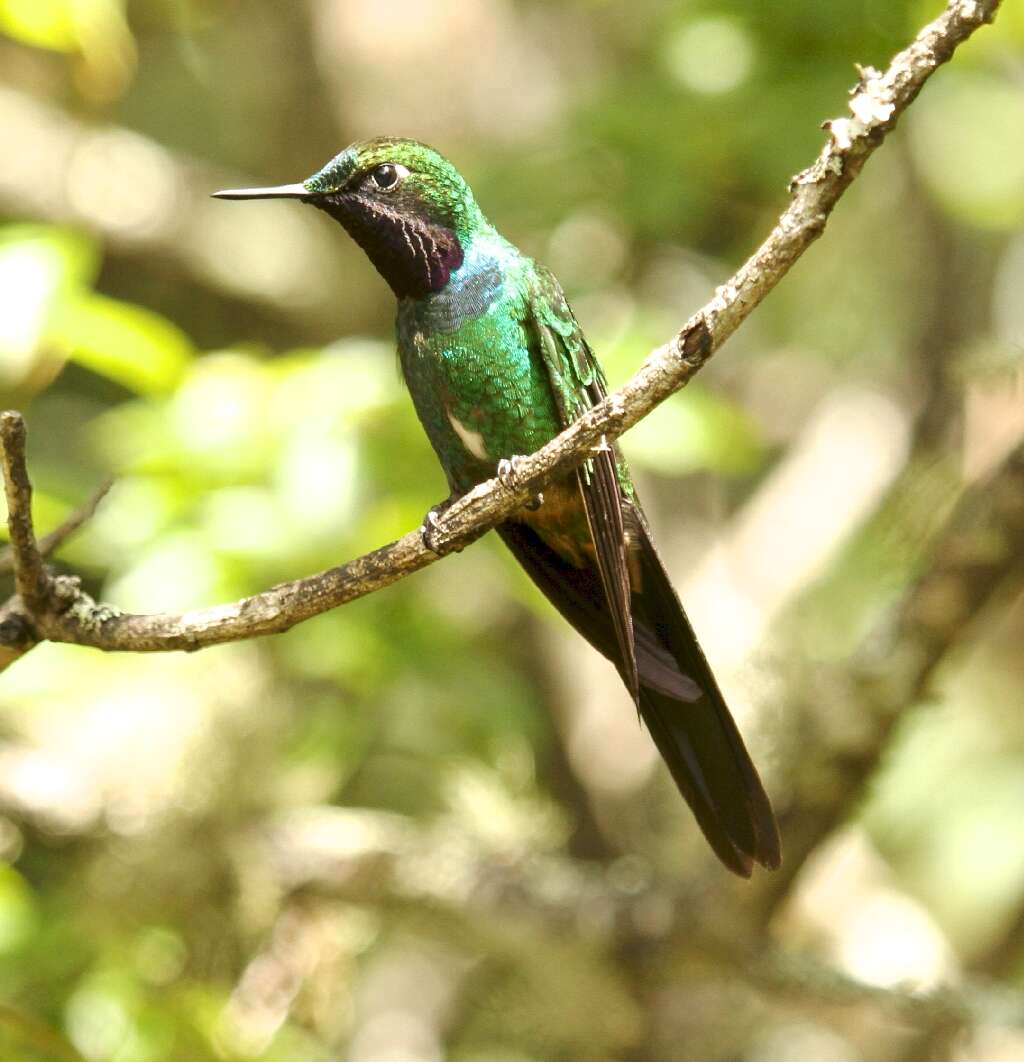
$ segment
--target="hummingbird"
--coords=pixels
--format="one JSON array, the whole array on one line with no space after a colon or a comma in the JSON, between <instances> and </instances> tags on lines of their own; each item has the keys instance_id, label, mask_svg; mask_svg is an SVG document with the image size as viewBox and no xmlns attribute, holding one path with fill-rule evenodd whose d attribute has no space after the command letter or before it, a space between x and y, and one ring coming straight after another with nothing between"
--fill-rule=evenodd
<instances>
[{"instance_id":1,"label":"hummingbird","mask_svg":"<svg viewBox=\"0 0 1024 1062\"><path fill-rule=\"evenodd\" d=\"M416 140L382 137L352 143L306 181L273 187L225 190L214 194L223 199L292 198L316 207L338 221L368 257L397 298L396 333L399 362L417 413L455 497L496 474L514 483L515 457L538 450L606 395L606 379L554 275L503 238L482 213L467 182L443 155ZM769 799L655 547L628 468L616 446L602 445L575 471L557 480L496 529L513 555L560 614L616 667L674 780L714 852L729 870L749 878L755 862L773 870L780 865L780 837ZM423 524L427 545L432 521Z\"/></svg>"}]
</instances>

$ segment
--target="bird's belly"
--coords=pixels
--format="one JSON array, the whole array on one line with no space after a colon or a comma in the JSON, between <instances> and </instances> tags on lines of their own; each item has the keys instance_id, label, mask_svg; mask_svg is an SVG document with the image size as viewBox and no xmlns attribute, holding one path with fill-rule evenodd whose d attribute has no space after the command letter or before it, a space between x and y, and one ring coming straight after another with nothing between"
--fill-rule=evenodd
<instances>
[{"instance_id":1,"label":"bird's belly","mask_svg":"<svg viewBox=\"0 0 1024 1062\"><path fill-rule=\"evenodd\" d=\"M422 338L414 334L403 353L403 368L421 421L453 487L462 491L495 474L499 460L536 451L560 431L560 420L543 366L534 364L523 329L497 320L484 319L463 326L458 336Z\"/></svg>"},{"instance_id":2,"label":"bird's belly","mask_svg":"<svg viewBox=\"0 0 1024 1062\"><path fill-rule=\"evenodd\" d=\"M543 493L543 502L534 509L522 508L511 519L529 526L555 553L576 567L583 568L594 564L595 552L587 521L585 508L574 477L548 486Z\"/></svg>"},{"instance_id":3,"label":"bird's belly","mask_svg":"<svg viewBox=\"0 0 1024 1062\"><path fill-rule=\"evenodd\" d=\"M585 505L574 475L549 486L544 490L542 504L533 509L523 508L513 515L512 520L530 526L549 548L575 568L597 568L596 550L590 530ZM637 512L629 502L623 502L623 515L627 565L629 570L631 587L637 593L643 586L641 563L641 538Z\"/></svg>"},{"instance_id":4,"label":"bird's belly","mask_svg":"<svg viewBox=\"0 0 1024 1062\"><path fill-rule=\"evenodd\" d=\"M492 475L499 460L534 452L556 436L560 429L557 413L549 394L531 389L529 371L503 370L495 366L489 373L467 374L442 390L443 428L451 437L450 441L474 464L477 480Z\"/></svg>"}]
</instances>

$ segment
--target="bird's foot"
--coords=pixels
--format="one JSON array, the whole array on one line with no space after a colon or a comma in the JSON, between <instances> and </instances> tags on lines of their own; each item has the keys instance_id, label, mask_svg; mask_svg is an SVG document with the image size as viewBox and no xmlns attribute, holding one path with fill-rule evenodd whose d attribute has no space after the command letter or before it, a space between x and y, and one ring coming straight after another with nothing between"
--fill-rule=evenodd
<instances>
[{"instance_id":1,"label":"bird's foot","mask_svg":"<svg viewBox=\"0 0 1024 1062\"><path fill-rule=\"evenodd\" d=\"M525 459L523 455L514 455L510 458L503 458L499 460L497 468L497 477L504 488L510 492L518 489L519 468ZM542 492L538 492L524 507L534 512L543 504L544 498Z\"/></svg>"},{"instance_id":2,"label":"bird's foot","mask_svg":"<svg viewBox=\"0 0 1024 1062\"><path fill-rule=\"evenodd\" d=\"M458 500L460 495L452 493L449 498L430 509L425 515L423 523L419 529L422 541L426 548L438 555L442 555L443 551L436 537L440 529L440 516Z\"/></svg>"},{"instance_id":3,"label":"bird's foot","mask_svg":"<svg viewBox=\"0 0 1024 1062\"><path fill-rule=\"evenodd\" d=\"M518 485L519 468L524 459L523 455L514 455L510 458L503 458L499 460L496 473L499 481L505 489L511 492L516 490Z\"/></svg>"}]
</instances>

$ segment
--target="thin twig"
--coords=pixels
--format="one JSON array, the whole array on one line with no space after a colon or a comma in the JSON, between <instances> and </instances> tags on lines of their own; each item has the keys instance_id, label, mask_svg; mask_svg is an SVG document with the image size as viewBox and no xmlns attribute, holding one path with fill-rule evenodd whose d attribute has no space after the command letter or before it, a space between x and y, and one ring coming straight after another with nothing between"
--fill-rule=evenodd
<instances>
[{"instance_id":1,"label":"thin twig","mask_svg":"<svg viewBox=\"0 0 1024 1062\"><path fill-rule=\"evenodd\" d=\"M495 478L480 485L442 512L431 535L432 552L418 530L343 566L235 602L177 615L120 615L96 605L69 580L55 581L55 607L45 609L13 601L0 611L0 645L4 644L5 619L20 614L38 638L89 645L106 650L155 651L190 649L287 630L299 622L388 585L467 544L514 513L554 477L582 461L602 437L613 440L687 383L822 233L836 203L927 80L979 26L992 20L1001 0L953 0L942 15L924 28L907 48L895 56L884 74L866 67L848 105L852 115L825 123L831 133L816 162L792 180L790 204L760 248L700 311L693 315L674 340L652 353L632 379L542 449L518 463L516 487L511 490ZM8 640L5 646L12 657L22 648Z\"/></svg>"},{"instance_id":2,"label":"thin twig","mask_svg":"<svg viewBox=\"0 0 1024 1062\"><path fill-rule=\"evenodd\" d=\"M113 478L106 478L81 507L70 514L62 524L38 540L37 547L39 554L45 559L50 557L86 523L92 518L102 501L109 492L114 482ZM13 548L9 546L0 552L0 575L15 571L15 557Z\"/></svg>"},{"instance_id":3,"label":"thin twig","mask_svg":"<svg viewBox=\"0 0 1024 1062\"><path fill-rule=\"evenodd\" d=\"M35 537L31 510L32 490L25 458L26 430L23 418L16 411L4 411L0 416L0 455L3 467L11 551L17 592L27 609L34 614L45 607L48 587L48 579Z\"/></svg>"}]
</instances>

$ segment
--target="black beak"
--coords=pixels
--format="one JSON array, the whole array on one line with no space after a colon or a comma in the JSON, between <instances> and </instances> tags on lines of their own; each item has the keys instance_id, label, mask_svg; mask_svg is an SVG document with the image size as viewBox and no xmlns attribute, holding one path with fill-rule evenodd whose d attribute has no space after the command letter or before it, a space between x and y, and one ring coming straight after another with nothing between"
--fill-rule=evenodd
<instances>
[{"instance_id":1,"label":"black beak","mask_svg":"<svg viewBox=\"0 0 1024 1062\"><path fill-rule=\"evenodd\" d=\"M301 183L290 184L260 188L229 189L212 193L212 197L231 200L238 200L272 198L286 198L309 199L313 194Z\"/></svg>"}]
</instances>

